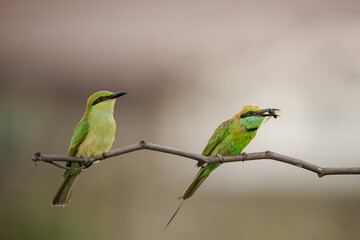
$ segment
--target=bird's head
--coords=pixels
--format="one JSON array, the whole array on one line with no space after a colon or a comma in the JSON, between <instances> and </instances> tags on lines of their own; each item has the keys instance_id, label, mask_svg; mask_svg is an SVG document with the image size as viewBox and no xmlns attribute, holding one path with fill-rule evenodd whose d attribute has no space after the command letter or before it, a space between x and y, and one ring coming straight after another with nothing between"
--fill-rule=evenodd
<instances>
[{"instance_id":1,"label":"bird's head","mask_svg":"<svg viewBox=\"0 0 360 240\"><path fill-rule=\"evenodd\" d=\"M87 104L87 109L106 110L110 110L111 112L114 108L115 100L119 97L124 95L128 93L124 92L118 92L114 93L109 91L98 91L90 96L88 99Z\"/></svg>"},{"instance_id":2,"label":"bird's head","mask_svg":"<svg viewBox=\"0 0 360 240\"><path fill-rule=\"evenodd\" d=\"M246 130L250 131L257 130L260 126L266 117L272 117L277 118L277 116L280 116L275 112L280 110L279 109L271 108L264 109L256 105L250 104L249 105L245 105L231 118L237 119L240 121L240 125L241 125L246 128Z\"/></svg>"}]
</instances>

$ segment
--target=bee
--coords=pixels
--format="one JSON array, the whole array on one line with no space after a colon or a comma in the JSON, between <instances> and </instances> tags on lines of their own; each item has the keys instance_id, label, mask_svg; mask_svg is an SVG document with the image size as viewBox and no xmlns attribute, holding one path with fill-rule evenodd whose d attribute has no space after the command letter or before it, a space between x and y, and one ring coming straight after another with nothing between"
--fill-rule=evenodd
<instances>
[{"instance_id":1,"label":"bee","mask_svg":"<svg viewBox=\"0 0 360 240\"><path fill-rule=\"evenodd\" d=\"M268 111L269 116L265 119L264 123L265 123L272 117L276 118L275 119L279 116L281 116L277 113L281 111L280 109L273 108L269 108Z\"/></svg>"}]
</instances>

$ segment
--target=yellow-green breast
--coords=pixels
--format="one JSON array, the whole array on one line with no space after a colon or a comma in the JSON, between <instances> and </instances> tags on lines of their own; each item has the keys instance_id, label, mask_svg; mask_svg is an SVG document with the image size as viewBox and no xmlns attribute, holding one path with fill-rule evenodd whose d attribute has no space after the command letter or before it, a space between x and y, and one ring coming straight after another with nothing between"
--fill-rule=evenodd
<instances>
[{"instance_id":1,"label":"yellow-green breast","mask_svg":"<svg viewBox=\"0 0 360 240\"><path fill-rule=\"evenodd\" d=\"M88 121L90 126L89 131L83 142L79 146L76 155L78 157L85 156L89 157L99 155L103 153L108 151L111 147L114 140L115 135L116 125L113 115L113 111L99 111L95 109L92 109L88 116Z\"/></svg>"}]
</instances>

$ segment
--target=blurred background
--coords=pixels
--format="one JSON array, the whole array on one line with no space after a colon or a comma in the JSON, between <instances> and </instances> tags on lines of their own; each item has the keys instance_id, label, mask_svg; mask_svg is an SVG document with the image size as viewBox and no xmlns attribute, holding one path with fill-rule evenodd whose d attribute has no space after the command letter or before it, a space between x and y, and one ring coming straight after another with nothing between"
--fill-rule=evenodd
<instances>
[{"instance_id":1,"label":"blurred background","mask_svg":"<svg viewBox=\"0 0 360 240\"><path fill-rule=\"evenodd\" d=\"M0 144L1 151L0 186L0 239L278 239L358 239L360 232L360 176L327 176L319 179L316 174L274 161L259 161L224 164L214 172L191 199L187 200L168 229L163 229L180 202L177 198L190 183L197 171L193 160L145 150L112 158L92 167L81 175L70 204L64 208L51 207L50 202L62 178L63 170L43 163L34 166L30 156L37 151L49 154L66 154L73 130L83 114L87 98L97 90L127 91L128 95L120 98L115 106L117 131L113 149L136 143L143 139L160 144L200 153L217 126L236 112L242 105L252 103L260 106L282 108L282 116L263 125L245 152L271 150L327 167L345 167L360 166L360 128L359 122L360 82L360 1L264 1L79 1L35 1L2 0L0 4Z\"/></svg>"}]
</instances>

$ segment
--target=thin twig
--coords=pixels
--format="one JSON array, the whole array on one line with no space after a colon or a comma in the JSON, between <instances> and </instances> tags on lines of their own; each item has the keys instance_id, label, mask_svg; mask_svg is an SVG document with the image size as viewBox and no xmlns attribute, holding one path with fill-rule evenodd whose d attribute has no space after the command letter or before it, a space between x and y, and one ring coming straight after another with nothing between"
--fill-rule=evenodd
<instances>
[{"instance_id":1,"label":"thin twig","mask_svg":"<svg viewBox=\"0 0 360 240\"><path fill-rule=\"evenodd\" d=\"M35 162L46 162L62 168L69 169L53 162L55 161L60 162L74 162L82 164L98 161L124 154L144 149L166 153L181 156L202 162L205 164L224 163L266 159L278 161L285 163L311 171L318 174L319 178L326 175L355 174L360 174L360 167L337 168L323 167L298 159L277 153L269 151L249 153L242 153L238 155L226 156L217 155L213 157L209 157L166 146L159 145L142 140L139 143L112 150L101 155L87 158L87 159L79 157L71 157L60 155L47 155L37 152L33 154L32 159Z\"/></svg>"},{"instance_id":2,"label":"thin twig","mask_svg":"<svg viewBox=\"0 0 360 240\"><path fill-rule=\"evenodd\" d=\"M81 170L87 167L85 166L87 165L84 165L78 168L63 166L59 164L55 163L52 161L44 161L46 162L62 169L71 170Z\"/></svg>"}]
</instances>

